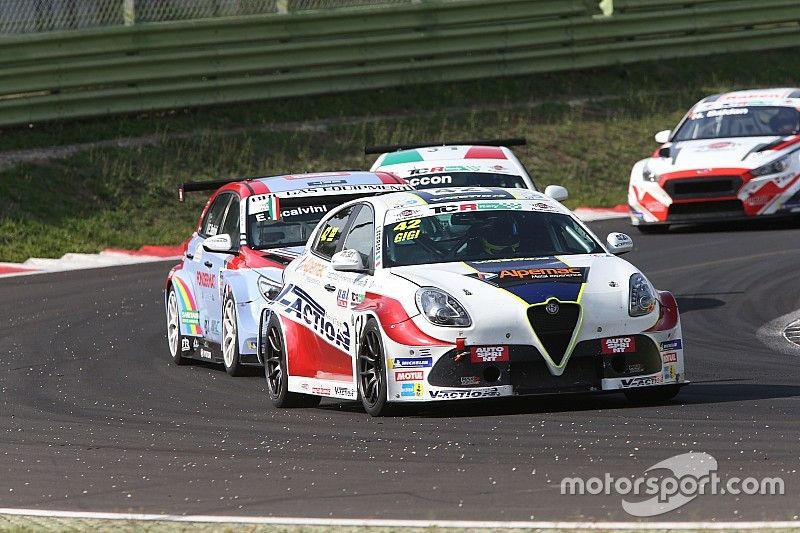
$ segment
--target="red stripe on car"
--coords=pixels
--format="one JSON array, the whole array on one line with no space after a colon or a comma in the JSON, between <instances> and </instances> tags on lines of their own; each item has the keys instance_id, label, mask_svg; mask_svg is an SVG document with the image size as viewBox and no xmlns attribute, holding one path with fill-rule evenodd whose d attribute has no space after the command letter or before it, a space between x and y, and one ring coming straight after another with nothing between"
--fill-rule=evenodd
<instances>
[{"instance_id":1,"label":"red stripe on car","mask_svg":"<svg viewBox=\"0 0 800 533\"><path fill-rule=\"evenodd\" d=\"M478 146L474 146L469 148L465 155L465 159L507 159L501 148L497 147Z\"/></svg>"}]
</instances>

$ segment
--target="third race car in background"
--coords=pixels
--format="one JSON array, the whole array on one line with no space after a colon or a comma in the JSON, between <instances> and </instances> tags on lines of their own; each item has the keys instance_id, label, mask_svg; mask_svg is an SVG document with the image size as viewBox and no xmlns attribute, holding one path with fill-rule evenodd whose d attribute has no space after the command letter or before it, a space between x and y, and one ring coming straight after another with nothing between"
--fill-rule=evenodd
<instances>
[{"instance_id":1,"label":"third race car in background","mask_svg":"<svg viewBox=\"0 0 800 533\"><path fill-rule=\"evenodd\" d=\"M632 223L642 231L664 230L671 224L727 220L772 215L791 215L800 211L800 88L774 88L733 92L706 97L695 105L684 117L675 129L662 131L655 135L655 140L663 145L649 158L637 162L631 172L628 195Z\"/></svg>"},{"instance_id":2,"label":"third race car in background","mask_svg":"<svg viewBox=\"0 0 800 533\"><path fill-rule=\"evenodd\" d=\"M381 154L371 167L371 171L381 171L390 172L403 178L416 189L423 189L447 187L484 187L523 188L535 191L539 190L524 166L508 147L526 145L525 138L473 141L453 141L440 144L426 143L365 147L365 154ZM563 186L551 185L544 190L544 194L558 201L565 201L569 194Z\"/></svg>"}]
</instances>

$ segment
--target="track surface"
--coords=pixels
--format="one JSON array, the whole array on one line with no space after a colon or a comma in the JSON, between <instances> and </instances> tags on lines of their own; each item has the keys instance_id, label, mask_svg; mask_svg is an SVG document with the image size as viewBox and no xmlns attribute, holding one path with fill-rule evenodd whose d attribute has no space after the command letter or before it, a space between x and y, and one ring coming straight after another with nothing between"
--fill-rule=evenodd
<instances>
[{"instance_id":1,"label":"track surface","mask_svg":"<svg viewBox=\"0 0 800 533\"><path fill-rule=\"evenodd\" d=\"M354 403L326 401L317 409L276 410L267 401L263 377L229 378L221 367L199 364L183 367L172 365L167 352L161 287L170 262L89 271L67 272L0 280L0 507L127 512L358 518L518 520L630 520L616 495L562 496L558 485L564 476L639 476L651 465L680 453L703 450L718 459L720 476L782 476L787 487L785 496L702 496L657 520L791 520L800 514L800 350L760 342L756 330L800 306L800 228L744 225L641 237L620 220L592 224L600 236L610 231L630 231L637 249L625 257L643 269L657 287L675 292L682 311L688 377L694 381L671 404L658 407L630 407L620 395L571 397L473 404L448 404L407 417L372 419Z\"/></svg>"}]
</instances>

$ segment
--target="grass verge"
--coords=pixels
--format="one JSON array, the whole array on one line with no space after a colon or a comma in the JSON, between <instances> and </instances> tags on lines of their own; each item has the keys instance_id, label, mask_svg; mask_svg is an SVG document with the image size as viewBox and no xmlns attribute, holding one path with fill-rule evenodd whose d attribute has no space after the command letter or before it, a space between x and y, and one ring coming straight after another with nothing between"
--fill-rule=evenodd
<instances>
[{"instance_id":1,"label":"grass verge","mask_svg":"<svg viewBox=\"0 0 800 533\"><path fill-rule=\"evenodd\" d=\"M206 198L196 195L185 204L175 202L175 188L180 181L305 171L366 168L374 161L362 154L363 145L460 138L527 137L530 145L515 150L542 187L555 182L570 189L569 206L623 204L630 166L653 151L652 133L673 126L691 104L706 94L740 88L797 85L796 76L789 68L796 54L793 49L648 63L582 71L420 86L159 113L140 114L81 121L34 124L0 131L0 261L21 261L31 256L56 257L71 251L95 252L105 247L137 248L143 244L177 244L188 236ZM25 158L14 151L26 150Z\"/></svg>"}]
</instances>

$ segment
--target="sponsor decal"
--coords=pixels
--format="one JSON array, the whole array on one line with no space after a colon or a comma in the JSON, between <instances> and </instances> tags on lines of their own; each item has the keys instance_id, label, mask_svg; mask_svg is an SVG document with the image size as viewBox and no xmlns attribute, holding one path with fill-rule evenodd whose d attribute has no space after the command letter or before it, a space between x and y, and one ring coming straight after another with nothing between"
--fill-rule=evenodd
<instances>
[{"instance_id":1,"label":"sponsor decal","mask_svg":"<svg viewBox=\"0 0 800 533\"><path fill-rule=\"evenodd\" d=\"M277 196L273 194L260 194L248 197L248 213L255 216L257 221L276 220L280 219L281 213Z\"/></svg>"},{"instance_id":2,"label":"sponsor decal","mask_svg":"<svg viewBox=\"0 0 800 533\"><path fill-rule=\"evenodd\" d=\"M308 186L312 187L323 186L327 186L345 184L348 182L344 179L339 179L337 180L315 181L311 181L307 182Z\"/></svg>"},{"instance_id":3,"label":"sponsor decal","mask_svg":"<svg viewBox=\"0 0 800 533\"><path fill-rule=\"evenodd\" d=\"M412 176L424 174L430 174L446 172L479 172L482 167L478 166L450 165L452 166L444 166L425 168L417 168L409 170L408 175ZM414 184L411 180L407 178L407 181L413 185Z\"/></svg>"},{"instance_id":4,"label":"sponsor decal","mask_svg":"<svg viewBox=\"0 0 800 533\"><path fill-rule=\"evenodd\" d=\"M330 395L331 391L330 387L315 386L311 388L311 393L317 395Z\"/></svg>"},{"instance_id":5,"label":"sponsor decal","mask_svg":"<svg viewBox=\"0 0 800 533\"><path fill-rule=\"evenodd\" d=\"M337 306L342 307L347 307L349 299L349 289L337 289Z\"/></svg>"},{"instance_id":6,"label":"sponsor decal","mask_svg":"<svg viewBox=\"0 0 800 533\"><path fill-rule=\"evenodd\" d=\"M221 335L220 329L221 323L220 321L216 320L211 320L208 328L210 333L214 335Z\"/></svg>"},{"instance_id":7,"label":"sponsor decal","mask_svg":"<svg viewBox=\"0 0 800 533\"><path fill-rule=\"evenodd\" d=\"M419 381L423 379L424 371L401 371L394 373L396 381Z\"/></svg>"},{"instance_id":8,"label":"sponsor decal","mask_svg":"<svg viewBox=\"0 0 800 533\"><path fill-rule=\"evenodd\" d=\"M514 197L510 192L500 189L495 189L484 187L455 187L453 188L442 188L419 190L415 191L415 194L430 204L447 203L464 201L495 200L514 199Z\"/></svg>"},{"instance_id":9,"label":"sponsor decal","mask_svg":"<svg viewBox=\"0 0 800 533\"><path fill-rule=\"evenodd\" d=\"M341 184L343 185L322 186L291 190L284 193L287 196L298 196L324 194L359 192L382 191L409 191L413 190L410 185L404 184L375 184L357 185Z\"/></svg>"},{"instance_id":10,"label":"sponsor decal","mask_svg":"<svg viewBox=\"0 0 800 533\"><path fill-rule=\"evenodd\" d=\"M768 203L773 197L770 195L755 195L747 198L744 202L749 206L762 206Z\"/></svg>"},{"instance_id":11,"label":"sponsor decal","mask_svg":"<svg viewBox=\"0 0 800 533\"><path fill-rule=\"evenodd\" d=\"M325 271L325 266L322 262L317 260L313 258L310 258L302 264L300 269L306 274L313 277L321 278Z\"/></svg>"},{"instance_id":12,"label":"sponsor decal","mask_svg":"<svg viewBox=\"0 0 800 533\"><path fill-rule=\"evenodd\" d=\"M635 337L616 337L614 338L606 338L601 340L601 353L605 354L632 353L636 351L636 346Z\"/></svg>"},{"instance_id":13,"label":"sponsor decal","mask_svg":"<svg viewBox=\"0 0 800 533\"><path fill-rule=\"evenodd\" d=\"M196 281L198 286L206 288L215 288L217 281L217 275L210 273L197 271L196 276Z\"/></svg>"},{"instance_id":14,"label":"sponsor decal","mask_svg":"<svg viewBox=\"0 0 800 533\"><path fill-rule=\"evenodd\" d=\"M644 371L645 369L644 365L640 363L635 363L637 364L631 364L627 366L627 372L632 374L635 373L639 373Z\"/></svg>"},{"instance_id":15,"label":"sponsor decal","mask_svg":"<svg viewBox=\"0 0 800 533\"><path fill-rule=\"evenodd\" d=\"M667 352L662 354L662 359L663 363L677 363L677 353L675 352Z\"/></svg>"},{"instance_id":16,"label":"sponsor decal","mask_svg":"<svg viewBox=\"0 0 800 533\"><path fill-rule=\"evenodd\" d=\"M245 344L246 348L250 350L256 350L257 348L257 343L256 339L246 339Z\"/></svg>"},{"instance_id":17,"label":"sponsor decal","mask_svg":"<svg viewBox=\"0 0 800 533\"><path fill-rule=\"evenodd\" d=\"M183 340L182 338L181 350L185 352L191 350L190 343L188 339L184 338Z\"/></svg>"},{"instance_id":18,"label":"sponsor decal","mask_svg":"<svg viewBox=\"0 0 800 533\"><path fill-rule=\"evenodd\" d=\"M201 348L200 351L200 357L206 359L212 359L212 355L211 351L205 348Z\"/></svg>"},{"instance_id":19,"label":"sponsor decal","mask_svg":"<svg viewBox=\"0 0 800 533\"><path fill-rule=\"evenodd\" d=\"M391 363L390 368L415 368L432 367L432 357L409 358L401 357L399 358L394 358L390 360Z\"/></svg>"},{"instance_id":20,"label":"sponsor decal","mask_svg":"<svg viewBox=\"0 0 800 533\"><path fill-rule=\"evenodd\" d=\"M300 388L303 390L307 390L311 387L310 386L308 382L303 382L300 384Z\"/></svg>"},{"instance_id":21,"label":"sponsor decal","mask_svg":"<svg viewBox=\"0 0 800 533\"><path fill-rule=\"evenodd\" d=\"M675 380L676 374L674 365L667 365L663 370L663 380L666 381Z\"/></svg>"},{"instance_id":22,"label":"sponsor decal","mask_svg":"<svg viewBox=\"0 0 800 533\"><path fill-rule=\"evenodd\" d=\"M480 376L464 376L460 378L460 383L462 386L473 385L478 385L480 382Z\"/></svg>"},{"instance_id":23,"label":"sponsor decal","mask_svg":"<svg viewBox=\"0 0 800 533\"><path fill-rule=\"evenodd\" d=\"M307 324L318 336L326 340L333 345L349 352L351 342L350 329L348 322L334 323L327 315L324 308L303 290L296 286L291 285L278 303L283 307L281 312L292 317L298 322Z\"/></svg>"},{"instance_id":24,"label":"sponsor decal","mask_svg":"<svg viewBox=\"0 0 800 533\"><path fill-rule=\"evenodd\" d=\"M364 301L365 297L365 293L361 292L356 292L354 291L350 293L350 307L353 308L358 306Z\"/></svg>"},{"instance_id":25,"label":"sponsor decal","mask_svg":"<svg viewBox=\"0 0 800 533\"><path fill-rule=\"evenodd\" d=\"M630 378L625 378L621 379L621 384L623 388L639 387L657 385L663 383L663 376L660 374L652 376L645 376Z\"/></svg>"},{"instance_id":26,"label":"sponsor decal","mask_svg":"<svg viewBox=\"0 0 800 533\"><path fill-rule=\"evenodd\" d=\"M505 346L470 346L470 356L472 364L473 363L500 362L509 361L509 347L504 345Z\"/></svg>"},{"instance_id":27,"label":"sponsor decal","mask_svg":"<svg viewBox=\"0 0 800 533\"><path fill-rule=\"evenodd\" d=\"M682 339L675 339L673 340L661 342L660 347L661 351L666 351L677 350L682 349Z\"/></svg>"},{"instance_id":28,"label":"sponsor decal","mask_svg":"<svg viewBox=\"0 0 800 533\"><path fill-rule=\"evenodd\" d=\"M448 175L441 176L432 176L410 177L405 180L410 184L415 187L419 186L440 185L447 185L452 183L452 177Z\"/></svg>"},{"instance_id":29,"label":"sponsor decal","mask_svg":"<svg viewBox=\"0 0 800 533\"><path fill-rule=\"evenodd\" d=\"M181 317L181 323L187 325L200 325L199 311L182 311L180 315Z\"/></svg>"},{"instance_id":30,"label":"sponsor decal","mask_svg":"<svg viewBox=\"0 0 800 533\"><path fill-rule=\"evenodd\" d=\"M499 274L499 278L501 281L509 278L523 280L567 280L584 281L584 268L580 267L566 267L564 268L541 268L519 269L502 270Z\"/></svg>"},{"instance_id":31,"label":"sponsor decal","mask_svg":"<svg viewBox=\"0 0 800 533\"><path fill-rule=\"evenodd\" d=\"M337 396L342 396L350 398L356 398L356 393L354 389L350 387L342 387L336 386L338 387L334 387L334 391Z\"/></svg>"},{"instance_id":32,"label":"sponsor decal","mask_svg":"<svg viewBox=\"0 0 800 533\"><path fill-rule=\"evenodd\" d=\"M396 224L392 229L395 234L393 238L393 243L398 243L416 240L419 236L421 232L420 227L421 219L415 219L402 221Z\"/></svg>"},{"instance_id":33,"label":"sponsor decal","mask_svg":"<svg viewBox=\"0 0 800 533\"><path fill-rule=\"evenodd\" d=\"M308 214L321 213L325 213L328 211L328 207L325 205L319 205L315 206L298 207L289 209L281 210L281 217L290 217L303 215Z\"/></svg>"},{"instance_id":34,"label":"sponsor decal","mask_svg":"<svg viewBox=\"0 0 800 533\"><path fill-rule=\"evenodd\" d=\"M432 399L463 399L472 398L495 397L500 396L500 390L495 387L485 389L465 389L443 390L429 391L429 394Z\"/></svg>"},{"instance_id":35,"label":"sponsor decal","mask_svg":"<svg viewBox=\"0 0 800 533\"><path fill-rule=\"evenodd\" d=\"M422 383L403 383L401 389L401 397L419 397L423 396L424 392L424 387Z\"/></svg>"},{"instance_id":36,"label":"sponsor decal","mask_svg":"<svg viewBox=\"0 0 800 533\"><path fill-rule=\"evenodd\" d=\"M195 338L193 339L193 343L192 345L195 350L199 348L199 342L197 338Z\"/></svg>"}]
</instances>

